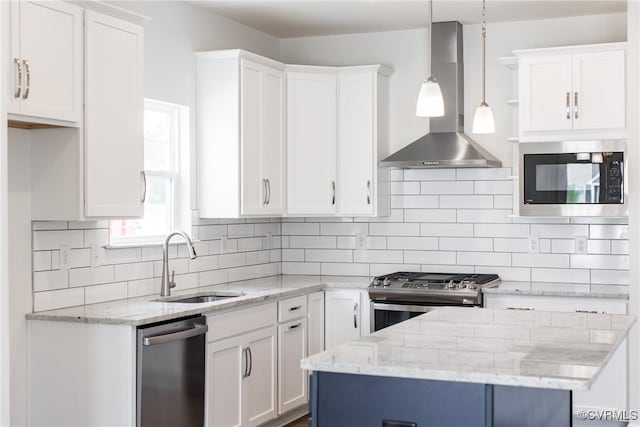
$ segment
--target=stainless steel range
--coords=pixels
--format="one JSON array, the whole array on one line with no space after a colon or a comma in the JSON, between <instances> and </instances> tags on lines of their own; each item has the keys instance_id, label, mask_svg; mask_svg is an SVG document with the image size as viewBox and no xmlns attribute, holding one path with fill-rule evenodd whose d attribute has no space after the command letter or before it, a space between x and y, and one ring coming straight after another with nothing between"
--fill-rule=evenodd
<instances>
[{"instance_id":1,"label":"stainless steel range","mask_svg":"<svg viewBox=\"0 0 640 427\"><path fill-rule=\"evenodd\" d=\"M499 282L499 276L494 274L463 274L398 272L392 274L375 277L369 287L369 295L371 302L371 330L376 331L432 310L438 306L482 306L482 288L486 286L493 286Z\"/></svg>"}]
</instances>

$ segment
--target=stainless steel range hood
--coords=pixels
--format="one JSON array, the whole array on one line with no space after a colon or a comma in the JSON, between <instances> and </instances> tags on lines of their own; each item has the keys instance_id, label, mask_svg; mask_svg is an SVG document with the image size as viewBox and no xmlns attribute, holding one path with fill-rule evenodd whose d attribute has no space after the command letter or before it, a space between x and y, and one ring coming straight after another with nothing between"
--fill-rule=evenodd
<instances>
[{"instance_id":1,"label":"stainless steel range hood","mask_svg":"<svg viewBox=\"0 0 640 427\"><path fill-rule=\"evenodd\" d=\"M458 21L433 24L433 41L432 74L441 86L445 104L445 116L430 119L430 133L422 137L381 161L380 166L411 168L484 167L501 167L501 162L464 133L464 80L462 26Z\"/></svg>"}]
</instances>

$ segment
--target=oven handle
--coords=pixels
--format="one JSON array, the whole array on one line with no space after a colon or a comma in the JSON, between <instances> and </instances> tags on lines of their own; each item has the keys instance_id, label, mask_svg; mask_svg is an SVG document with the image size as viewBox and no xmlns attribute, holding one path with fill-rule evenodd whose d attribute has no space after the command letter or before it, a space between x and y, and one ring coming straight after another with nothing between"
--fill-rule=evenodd
<instances>
[{"instance_id":1,"label":"oven handle","mask_svg":"<svg viewBox=\"0 0 640 427\"><path fill-rule=\"evenodd\" d=\"M435 310L440 306L434 306L412 305L395 304L381 303L372 303L373 310L399 311L420 312L426 313Z\"/></svg>"}]
</instances>

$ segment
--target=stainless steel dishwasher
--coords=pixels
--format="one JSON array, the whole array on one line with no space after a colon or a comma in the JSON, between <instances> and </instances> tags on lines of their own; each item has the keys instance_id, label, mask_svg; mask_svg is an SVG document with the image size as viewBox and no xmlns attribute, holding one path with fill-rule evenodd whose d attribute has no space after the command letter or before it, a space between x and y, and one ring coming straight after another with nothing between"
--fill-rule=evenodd
<instances>
[{"instance_id":1,"label":"stainless steel dishwasher","mask_svg":"<svg viewBox=\"0 0 640 427\"><path fill-rule=\"evenodd\" d=\"M167 426L200 427L204 424L205 387L205 356L206 342L205 335L208 329L205 316L197 316L154 325L139 327L137 333L137 427L162 427Z\"/></svg>"}]
</instances>

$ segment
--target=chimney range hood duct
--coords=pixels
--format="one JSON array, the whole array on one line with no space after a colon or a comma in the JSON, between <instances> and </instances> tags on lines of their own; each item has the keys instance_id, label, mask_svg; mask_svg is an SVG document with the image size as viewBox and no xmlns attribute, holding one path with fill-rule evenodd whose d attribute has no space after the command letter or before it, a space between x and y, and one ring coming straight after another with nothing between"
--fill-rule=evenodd
<instances>
[{"instance_id":1,"label":"chimney range hood duct","mask_svg":"<svg viewBox=\"0 0 640 427\"><path fill-rule=\"evenodd\" d=\"M464 80L463 57L462 26L458 21L433 24L432 74L441 86L445 103L445 117L430 118L430 133L422 137L381 161L380 166L406 168L424 168L501 167L501 162L464 133Z\"/></svg>"}]
</instances>

